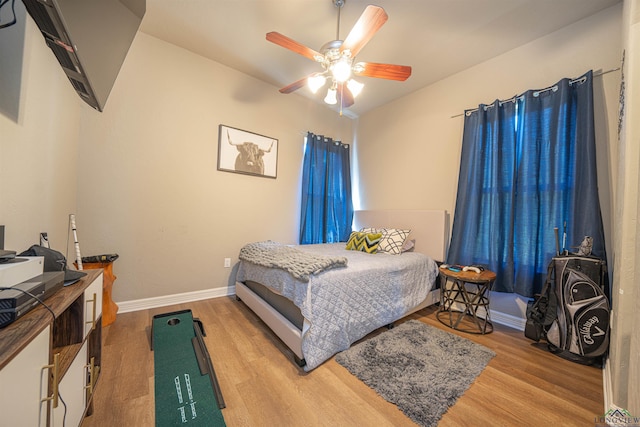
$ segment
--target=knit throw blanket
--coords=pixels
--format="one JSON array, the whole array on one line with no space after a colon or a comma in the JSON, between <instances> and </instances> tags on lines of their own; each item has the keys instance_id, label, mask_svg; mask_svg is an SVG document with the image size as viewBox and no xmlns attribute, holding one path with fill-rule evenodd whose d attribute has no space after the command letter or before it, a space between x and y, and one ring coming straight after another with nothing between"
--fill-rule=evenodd
<instances>
[{"instance_id":1,"label":"knit throw blanket","mask_svg":"<svg viewBox=\"0 0 640 427\"><path fill-rule=\"evenodd\" d=\"M325 256L308 253L290 246L271 241L249 243L240 249L239 259L262 266L282 269L288 272L297 279L308 282L310 275L319 273L334 268L343 267L347 265L347 257L335 257Z\"/></svg>"}]
</instances>

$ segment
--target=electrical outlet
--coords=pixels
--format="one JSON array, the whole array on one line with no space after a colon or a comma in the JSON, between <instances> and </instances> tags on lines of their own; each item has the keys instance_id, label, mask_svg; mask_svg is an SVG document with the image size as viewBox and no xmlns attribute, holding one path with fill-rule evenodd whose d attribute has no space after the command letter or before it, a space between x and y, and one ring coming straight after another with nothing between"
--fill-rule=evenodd
<instances>
[{"instance_id":1,"label":"electrical outlet","mask_svg":"<svg viewBox=\"0 0 640 427\"><path fill-rule=\"evenodd\" d=\"M224 267L226 268L230 268L231 266L231 259L229 258L224 258Z\"/></svg>"}]
</instances>

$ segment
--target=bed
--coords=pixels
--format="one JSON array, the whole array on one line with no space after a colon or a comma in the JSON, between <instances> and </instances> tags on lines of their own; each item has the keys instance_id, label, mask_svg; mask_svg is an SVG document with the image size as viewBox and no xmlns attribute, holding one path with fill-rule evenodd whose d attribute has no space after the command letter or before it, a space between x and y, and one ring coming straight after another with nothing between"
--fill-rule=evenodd
<instances>
[{"instance_id":1,"label":"bed","mask_svg":"<svg viewBox=\"0 0 640 427\"><path fill-rule=\"evenodd\" d=\"M445 210L380 211L363 210L355 212L353 229L372 228L390 228L412 230L406 242L413 242L413 248L398 255L383 253L371 254L355 250L346 250L345 243L294 246L291 250L314 260L331 261L328 267L309 274L297 270L287 271L281 266L274 268L248 257L246 251L262 245L275 246L280 251L290 250L274 242L262 242L249 244L242 249L236 279L236 296L263 320L294 354L295 361L308 372L374 330L393 323L407 315L439 301L437 261L444 260L448 235L448 216Z\"/></svg>"}]
</instances>

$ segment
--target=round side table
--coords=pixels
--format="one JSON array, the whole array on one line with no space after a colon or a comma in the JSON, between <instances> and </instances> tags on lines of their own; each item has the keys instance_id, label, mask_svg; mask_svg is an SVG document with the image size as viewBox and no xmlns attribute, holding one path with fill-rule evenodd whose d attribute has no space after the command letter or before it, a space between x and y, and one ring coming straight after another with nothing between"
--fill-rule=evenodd
<instances>
[{"instance_id":1,"label":"round side table","mask_svg":"<svg viewBox=\"0 0 640 427\"><path fill-rule=\"evenodd\" d=\"M489 291L497 276L494 272L487 270L477 273L473 271L457 272L441 267L439 271L441 280L440 297L440 306L436 316L439 321L448 327L465 332L479 334L491 333L493 329L489 312ZM469 321L461 323L466 316Z\"/></svg>"}]
</instances>

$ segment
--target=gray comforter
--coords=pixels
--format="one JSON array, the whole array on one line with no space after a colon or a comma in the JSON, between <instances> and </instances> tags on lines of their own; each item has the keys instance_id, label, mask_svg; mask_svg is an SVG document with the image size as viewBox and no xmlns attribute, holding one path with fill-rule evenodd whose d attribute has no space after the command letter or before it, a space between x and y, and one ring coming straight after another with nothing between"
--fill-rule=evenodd
<instances>
[{"instance_id":1,"label":"gray comforter","mask_svg":"<svg viewBox=\"0 0 640 427\"><path fill-rule=\"evenodd\" d=\"M374 254L346 250L344 243L295 246L300 250L312 254L330 257L347 257L348 267L328 270L317 274L311 274L308 281L298 279L283 269L272 268L241 260L236 279L241 282L251 280L265 285L274 292L291 300L300 310L306 321L302 333L302 350L306 363L305 370L312 370L338 352L347 349L353 343L379 327L389 324L405 315L424 300L435 283L438 271L435 261L423 254L407 252L400 255Z\"/></svg>"}]
</instances>

